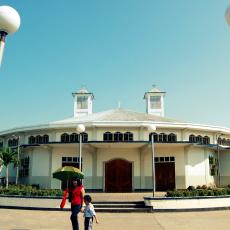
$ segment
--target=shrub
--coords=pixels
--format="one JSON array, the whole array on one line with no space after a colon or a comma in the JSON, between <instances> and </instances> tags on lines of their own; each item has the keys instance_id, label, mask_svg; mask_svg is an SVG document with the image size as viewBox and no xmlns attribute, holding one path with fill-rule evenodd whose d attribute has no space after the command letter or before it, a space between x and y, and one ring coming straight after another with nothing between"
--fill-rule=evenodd
<instances>
[{"instance_id":1,"label":"shrub","mask_svg":"<svg viewBox=\"0 0 230 230\"><path fill-rule=\"evenodd\" d=\"M195 190L195 187L193 186L188 186L187 190L190 191Z\"/></svg>"},{"instance_id":2,"label":"shrub","mask_svg":"<svg viewBox=\"0 0 230 230\"><path fill-rule=\"evenodd\" d=\"M202 185L201 188L203 189L207 189L209 188L205 185Z\"/></svg>"},{"instance_id":3,"label":"shrub","mask_svg":"<svg viewBox=\"0 0 230 230\"><path fill-rule=\"evenodd\" d=\"M63 191L58 189L38 189L38 186L36 185L30 186L32 185L10 185L8 189L4 188L0 188L0 194L3 195L15 195L32 196L61 196L63 195Z\"/></svg>"},{"instance_id":4,"label":"shrub","mask_svg":"<svg viewBox=\"0 0 230 230\"><path fill-rule=\"evenodd\" d=\"M180 190L168 191L166 195L166 197L192 197L213 196L217 196L230 195L230 188L226 189L220 188L210 189L212 188L204 189L193 189L189 188L186 190Z\"/></svg>"}]
</instances>

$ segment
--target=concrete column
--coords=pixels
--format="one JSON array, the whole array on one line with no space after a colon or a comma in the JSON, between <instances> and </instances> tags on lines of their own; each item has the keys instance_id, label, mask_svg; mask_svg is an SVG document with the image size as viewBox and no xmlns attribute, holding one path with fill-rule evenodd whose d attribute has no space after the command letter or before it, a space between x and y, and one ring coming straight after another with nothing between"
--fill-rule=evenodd
<instances>
[{"instance_id":1,"label":"concrete column","mask_svg":"<svg viewBox=\"0 0 230 230\"><path fill-rule=\"evenodd\" d=\"M205 184L208 185L209 175L209 161L207 148L204 148L204 159L205 163L204 161L205 165Z\"/></svg>"},{"instance_id":2,"label":"concrete column","mask_svg":"<svg viewBox=\"0 0 230 230\"><path fill-rule=\"evenodd\" d=\"M96 188L98 187L97 182L97 149L94 149L96 150L91 153L92 155L92 189Z\"/></svg>"},{"instance_id":3,"label":"concrete column","mask_svg":"<svg viewBox=\"0 0 230 230\"><path fill-rule=\"evenodd\" d=\"M49 182L50 180L50 185L49 185L51 189L52 187L52 148L49 148L49 176L50 178Z\"/></svg>"},{"instance_id":4,"label":"concrete column","mask_svg":"<svg viewBox=\"0 0 230 230\"><path fill-rule=\"evenodd\" d=\"M144 155L145 155L144 151L140 150L140 189L144 189L145 187L145 182L144 167Z\"/></svg>"},{"instance_id":5,"label":"concrete column","mask_svg":"<svg viewBox=\"0 0 230 230\"><path fill-rule=\"evenodd\" d=\"M184 146L184 159L185 173L185 187L186 189L189 185L188 176L188 164L189 166L188 159L188 152L190 148L190 146L186 146L185 148Z\"/></svg>"}]
</instances>

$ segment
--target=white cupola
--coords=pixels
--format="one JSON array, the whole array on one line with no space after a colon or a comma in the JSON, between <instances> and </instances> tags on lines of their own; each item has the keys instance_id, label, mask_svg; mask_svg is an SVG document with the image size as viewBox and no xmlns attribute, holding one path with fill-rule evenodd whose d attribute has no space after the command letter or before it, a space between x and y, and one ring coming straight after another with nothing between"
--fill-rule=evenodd
<instances>
[{"instance_id":1,"label":"white cupola","mask_svg":"<svg viewBox=\"0 0 230 230\"><path fill-rule=\"evenodd\" d=\"M84 116L85 115L92 114L92 101L94 98L94 97L93 93L89 93L86 88L82 87L78 92L72 93L72 94L74 98L74 117Z\"/></svg>"},{"instance_id":2,"label":"white cupola","mask_svg":"<svg viewBox=\"0 0 230 230\"><path fill-rule=\"evenodd\" d=\"M164 97L166 93L155 87L157 86L153 85L153 88L149 91L145 93L144 98L146 101L146 112L147 114L151 114L159 116L164 117Z\"/></svg>"}]
</instances>

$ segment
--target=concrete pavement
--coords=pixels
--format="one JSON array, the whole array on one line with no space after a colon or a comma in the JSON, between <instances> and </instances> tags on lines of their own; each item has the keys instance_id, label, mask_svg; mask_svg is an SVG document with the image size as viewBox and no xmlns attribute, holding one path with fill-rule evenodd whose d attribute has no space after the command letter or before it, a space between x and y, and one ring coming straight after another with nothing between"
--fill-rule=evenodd
<instances>
[{"instance_id":1,"label":"concrete pavement","mask_svg":"<svg viewBox=\"0 0 230 230\"><path fill-rule=\"evenodd\" d=\"M103 230L124 230L128 229L137 230L144 230L142 229L151 230L189 230L193 229L198 230L205 230L228 229L230 225L230 211L211 211L207 212L195 212L173 213L102 213L98 213L98 217L100 221L100 224L94 223L93 229L96 230L102 229ZM0 230L34 230L38 229L51 230L71 229L69 218L70 212L54 211L39 211L17 210L0 209ZM83 230L83 219L82 214L79 215L80 226Z\"/></svg>"}]
</instances>

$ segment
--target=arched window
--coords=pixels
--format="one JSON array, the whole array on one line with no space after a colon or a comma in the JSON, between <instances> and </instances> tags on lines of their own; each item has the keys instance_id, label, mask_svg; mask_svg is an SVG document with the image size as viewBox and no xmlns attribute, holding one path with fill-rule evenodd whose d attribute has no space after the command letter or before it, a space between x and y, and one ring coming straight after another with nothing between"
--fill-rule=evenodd
<instances>
[{"instance_id":1,"label":"arched window","mask_svg":"<svg viewBox=\"0 0 230 230\"><path fill-rule=\"evenodd\" d=\"M210 138L208 136L204 136L203 139L203 144L208 145L206 144L210 144Z\"/></svg>"},{"instance_id":2,"label":"arched window","mask_svg":"<svg viewBox=\"0 0 230 230\"><path fill-rule=\"evenodd\" d=\"M222 140L222 145L226 146L226 139L224 137Z\"/></svg>"},{"instance_id":3,"label":"arched window","mask_svg":"<svg viewBox=\"0 0 230 230\"><path fill-rule=\"evenodd\" d=\"M61 142L64 143L69 143L69 139L70 139L68 134L66 133L65 133L61 135Z\"/></svg>"},{"instance_id":4,"label":"arched window","mask_svg":"<svg viewBox=\"0 0 230 230\"><path fill-rule=\"evenodd\" d=\"M177 140L177 136L175 134L171 133L168 135L168 142L176 142Z\"/></svg>"},{"instance_id":5,"label":"arched window","mask_svg":"<svg viewBox=\"0 0 230 230\"><path fill-rule=\"evenodd\" d=\"M42 136L38 135L37 137L36 135L36 143L38 144L42 144L43 143L43 139Z\"/></svg>"},{"instance_id":6,"label":"arched window","mask_svg":"<svg viewBox=\"0 0 230 230\"><path fill-rule=\"evenodd\" d=\"M123 134L119 132L115 132L117 133L114 133L114 141L117 142L122 142L123 140Z\"/></svg>"},{"instance_id":7,"label":"arched window","mask_svg":"<svg viewBox=\"0 0 230 230\"><path fill-rule=\"evenodd\" d=\"M12 141L12 146L17 146L18 144L18 139L15 139L15 137Z\"/></svg>"},{"instance_id":8,"label":"arched window","mask_svg":"<svg viewBox=\"0 0 230 230\"><path fill-rule=\"evenodd\" d=\"M164 133L160 133L159 136L159 142L167 142L168 140L167 135Z\"/></svg>"},{"instance_id":9,"label":"arched window","mask_svg":"<svg viewBox=\"0 0 230 230\"><path fill-rule=\"evenodd\" d=\"M219 137L217 141L218 144L221 145L222 145L222 139Z\"/></svg>"},{"instance_id":10,"label":"arched window","mask_svg":"<svg viewBox=\"0 0 230 230\"><path fill-rule=\"evenodd\" d=\"M189 137L189 142L191 143L195 143L196 142L196 138L195 135L191 134Z\"/></svg>"},{"instance_id":11,"label":"arched window","mask_svg":"<svg viewBox=\"0 0 230 230\"><path fill-rule=\"evenodd\" d=\"M149 136L149 141L152 141L152 135L153 137L154 142L159 142L159 137L157 133L150 133Z\"/></svg>"},{"instance_id":12,"label":"arched window","mask_svg":"<svg viewBox=\"0 0 230 230\"><path fill-rule=\"evenodd\" d=\"M133 141L133 133L129 132L125 132L127 133L124 133L124 141L130 142Z\"/></svg>"},{"instance_id":13,"label":"arched window","mask_svg":"<svg viewBox=\"0 0 230 230\"><path fill-rule=\"evenodd\" d=\"M83 132L82 134L81 132L82 138L82 142L84 143L88 142L88 134Z\"/></svg>"},{"instance_id":14,"label":"arched window","mask_svg":"<svg viewBox=\"0 0 230 230\"><path fill-rule=\"evenodd\" d=\"M198 143L202 143L203 141L202 135L201 137L199 134L196 138L196 142Z\"/></svg>"},{"instance_id":15,"label":"arched window","mask_svg":"<svg viewBox=\"0 0 230 230\"><path fill-rule=\"evenodd\" d=\"M103 135L103 140L106 142L112 142L113 140L113 134L110 132L105 132Z\"/></svg>"},{"instance_id":16,"label":"arched window","mask_svg":"<svg viewBox=\"0 0 230 230\"><path fill-rule=\"evenodd\" d=\"M46 133L43 137L43 143L45 144L49 142L49 137Z\"/></svg>"},{"instance_id":17,"label":"arched window","mask_svg":"<svg viewBox=\"0 0 230 230\"><path fill-rule=\"evenodd\" d=\"M230 146L230 139L227 139L227 145Z\"/></svg>"},{"instance_id":18,"label":"arched window","mask_svg":"<svg viewBox=\"0 0 230 230\"><path fill-rule=\"evenodd\" d=\"M35 144L35 137L34 136L30 136L28 139L28 143L31 144Z\"/></svg>"},{"instance_id":19,"label":"arched window","mask_svg":"<svg viewBox=\"0 0 230 230\"><path fill-rule=\"evenodd\" d=\"M75 143L79 142L79 135L76 133L72 133L70 136L70 141L71 143Z\"/></svg>"},{"instance_id":20,"label":"arched window","mask_svg":"<svg viewBox=\"0 0 230 230\"><path fill-rule=\"evenodd\" d=\"M8 141L8 145L9 147L13 146L13 142L12 139L9 139Z\"/></svg>"}]
</instances>

